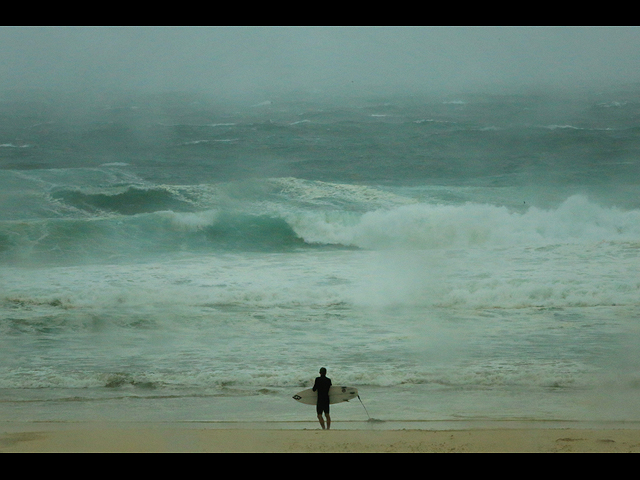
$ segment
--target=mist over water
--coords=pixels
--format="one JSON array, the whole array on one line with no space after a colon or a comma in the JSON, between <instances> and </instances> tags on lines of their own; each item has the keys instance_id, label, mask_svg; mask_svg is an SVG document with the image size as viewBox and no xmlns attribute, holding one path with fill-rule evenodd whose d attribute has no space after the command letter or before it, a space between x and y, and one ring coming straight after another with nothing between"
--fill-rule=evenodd
<instances>
[{"instance_id":1,"label":"mist over water","mask_svg":"<svg viewBox=\"0 0 640 480\"><path fill-rule=\"evenodd\" d=\"M497 80L491 88L403 88L389 75L374 88L359 88L348 80L358 68L339 69L333 64L336 88L328 89L329 73L319 85L263 82L264 89L221 81L218 93L193 82L191 89L133 88L146 77L114 72L111 88L43 88L32 75L32 89L4 88L0 99L0 410L3 418L21 420L265 420L313 420L313 412L290 397L310 384L323 365L335 383L357 386L373 417L389 420L513 419L637 421L640 261L639 136L640 91L632 81L614 86L530 86L506 89ZM351 404L335 406L335 418L367 421L363 409ZM288 82L297 77L299 56L280 68ZM170 83L171 75L158 73L153 81ZM114 43L126 41L108 29ZM270 42L284 41L270 30ZM554 31L547 40L570 34ZM194 56L182 61L193 70Z\"/></svg>"}]
</instances>

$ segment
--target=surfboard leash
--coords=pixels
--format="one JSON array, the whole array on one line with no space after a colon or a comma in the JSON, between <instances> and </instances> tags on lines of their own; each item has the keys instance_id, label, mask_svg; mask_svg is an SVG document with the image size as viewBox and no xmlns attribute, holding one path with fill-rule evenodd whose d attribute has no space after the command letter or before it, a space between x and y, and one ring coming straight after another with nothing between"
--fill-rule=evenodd
<instances>
[{"instance_id":1,"label":"surfboard leash","mask_svg":"<svg viewBox=\"0 0 640 480\"><path fill-rule=\"evenodd\" d=\"M366 412L369 418L369 420L372 420L366 408L359 395L358 394L358 398Z\"/></svg>"}]
</instances>

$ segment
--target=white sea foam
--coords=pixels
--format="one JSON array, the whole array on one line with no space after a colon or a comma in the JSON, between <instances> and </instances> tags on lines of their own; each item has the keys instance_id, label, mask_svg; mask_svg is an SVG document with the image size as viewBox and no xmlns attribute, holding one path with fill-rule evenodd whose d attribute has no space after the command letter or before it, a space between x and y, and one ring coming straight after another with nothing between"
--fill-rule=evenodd
<instances>
[{"instance_id":1,"label":"white sea foam","mask_svg":"<svg viewBox=\"0 0 640 480\"><path fill-rule=\"evenodd\" d=\"M110 163L106 163L99 165L102 167L125 167L130 165L129 163L121 162L108 162Z\"/></svg>"},{"instance_id":2,"label":"white sea foam","mask_svg":"<svg viewBox=\"0 0 640 480\"><path fill-rule=\"evenodd\" d=\"M298 235L310 242L334 243L373 249L402 248L416 249L449 248L468 248L488 246L541 245L552 243L574 243L608 241L638 241L640 237L640 210L624 211L614 208L605 208L591 202L584 196L573 196L555 210L544 210L533 207L524 213L512 212L505 207L482 204L449 205L413 204L367 212L360 217L348 212L321 212L292 215L288 219Z\"/></svg>"}]
</instances>

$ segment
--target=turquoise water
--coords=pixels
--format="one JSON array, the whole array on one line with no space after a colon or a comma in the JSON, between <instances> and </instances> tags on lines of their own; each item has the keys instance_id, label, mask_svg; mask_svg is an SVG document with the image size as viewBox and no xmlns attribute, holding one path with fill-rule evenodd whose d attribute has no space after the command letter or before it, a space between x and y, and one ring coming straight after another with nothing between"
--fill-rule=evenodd
<instances>
[{"instance_id":1,"label":"turquoise water","mask_svg":"<svg viewBox=\"0 0 640 480\"><path fill-rule=\"evenodd\" d=\"M637 119L640 101L632 91L614 90L602 94L461 96L454 98L381 97L373 98L273 98L267 105L219 104L202 98L130 96L74 109L54 96L45 104L18 99L3 101L0 139L0 410L3 419L60 420L303 421L316 414L290 397L311 383L323 365L335 384L356 385L371 417L386 420L534 419L553 420L637 420L640 268L640 202ZM359 403L334 406L334 418L359 422L369 417Z\"/></svg>"}]
</instances>

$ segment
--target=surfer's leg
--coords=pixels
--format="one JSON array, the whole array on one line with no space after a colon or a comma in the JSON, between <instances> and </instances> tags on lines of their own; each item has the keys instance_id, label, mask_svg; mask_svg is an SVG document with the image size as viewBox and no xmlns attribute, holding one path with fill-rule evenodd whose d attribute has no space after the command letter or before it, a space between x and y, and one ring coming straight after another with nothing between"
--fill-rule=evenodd
<instances>
[{"instance_id":1,"label":"surfer's leg","mask_svg":"<svg viewBox=\"0 0 640 480\"><path fill-rule=\"evenodd\" d=\"M327 414L326 412L325 417L326 415L327 429L330 429L331 423L331 418L328 412Z\"/></svg>"},{"instance_id":2,"label":"surfer's leg","mask_svg":"<svg viewBox=\"0 0 640 480\"><path fill-rule=\"evenodd\" d=\"M320 424L323 430L324 428L325 430L325 425L324 420L322 416L322 414L318 414L318 417L317 415Z\"/></svg>"}]
</instances>

